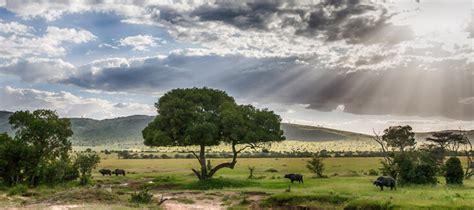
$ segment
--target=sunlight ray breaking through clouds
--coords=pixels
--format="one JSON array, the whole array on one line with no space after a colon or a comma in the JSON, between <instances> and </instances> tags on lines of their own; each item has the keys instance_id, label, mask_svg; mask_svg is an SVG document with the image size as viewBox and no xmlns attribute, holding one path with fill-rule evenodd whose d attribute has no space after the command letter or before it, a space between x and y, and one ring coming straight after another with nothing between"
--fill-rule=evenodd
<instances>
[{"instance_id":1,"label":"sunlight ray breaking through clouds","mask_svg":"<svg viewBox=\"0 0 474 210\"><path fill-rule=\"evenodd\" d=\"M437 1L424 0L384 1L344 0L298 1L268 0L222 1L198 1L150 0L126 2L90 1L22 1L6 0L0 2L0 110L9 110L47 108L56 109L60 115L70 117L87 117L100 119L137 114L154 115L153 103L164 93L174 88L206 86L225 90L239 101L273 109L288 121L367 133L391 125L412 124L415 130L423 131L449 129L474 129L474 26L473 5L471 0Z\"/></svg>"}]
</instances>

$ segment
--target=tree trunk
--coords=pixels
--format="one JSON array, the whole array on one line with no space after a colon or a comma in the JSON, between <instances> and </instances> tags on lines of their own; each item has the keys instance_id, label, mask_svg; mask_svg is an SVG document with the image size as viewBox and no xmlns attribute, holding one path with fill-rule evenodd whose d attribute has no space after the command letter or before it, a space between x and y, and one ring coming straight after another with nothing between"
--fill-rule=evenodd
<instances>
[{"instance_id":1,"label":"tree trunk","mask_svg":"<svg viewBox=\"0 0 474 210\"><path fill-rule=\"evenodd\" d=\"M206 165L205 150L205 145L201 145L200 148L200 153L199 158L200 156L201 173L201 179L206 179L207 177L207 169Z\"/></svg>"},{"instance_id":2,"label":"tree trunk","mask_svg":"<svg viewBox=\"0 0 474 210\"><path fill-rule=\"evenodd\" d=\"M197 176L199 180L203 180L207 178L207 170L205 154L205 145L200 145L200 149L199 156L198 156L193 152L196 158L199 162L201 168L200 171L196 170L197 169L192 169L192 170L196 176Z\"/></svg>"}]
</instances>

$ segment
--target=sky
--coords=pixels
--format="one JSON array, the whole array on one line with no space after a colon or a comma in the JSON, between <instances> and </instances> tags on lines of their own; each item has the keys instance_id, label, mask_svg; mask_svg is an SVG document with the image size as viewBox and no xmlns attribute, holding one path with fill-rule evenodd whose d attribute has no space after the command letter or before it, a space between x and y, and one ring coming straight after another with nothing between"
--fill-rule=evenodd
<instances>
[{"instance_id":1,"label":"sky","mask_svg":"<svg viewBox=\"0 0 474 210\"><path fill-rule=\"evenodd\" d=\"M164 93L174 88L205 87L221 89L234 97L238 103L274 110L286 122L320 126L364 133L378 132L391 125L410 125L417 131L428 131L448 129L474 129L474 2L470 0L396 0L373 1L353 0L276 0L232 1L210 0L145 0L123 1L98 0L54 1L0 0L0 110L55 109L62 117L82 117L102 119L139 114L156 115L154 104Z\"/></svg>"}]
</instances>

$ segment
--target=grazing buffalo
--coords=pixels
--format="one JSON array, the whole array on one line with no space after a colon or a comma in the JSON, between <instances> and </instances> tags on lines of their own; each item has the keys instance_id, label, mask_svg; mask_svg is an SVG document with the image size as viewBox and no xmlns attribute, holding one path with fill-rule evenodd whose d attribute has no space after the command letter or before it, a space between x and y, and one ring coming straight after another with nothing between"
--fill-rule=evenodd
<instances>
[{"instance_id":1,"label":"grazing buffalo","mask_svg":"<svg viewBox=\"0 0 474 210\"><path fill-rule=\"evenodd\" d=\"M121 169L115 169L112 173L116 175L116 176L121 175L125 176L126 173L125 170Z\"/></svg>"},{"instance_id":2,"label":"grazing buffalo","mask_svg":"<svg viewBox=\"0 0 474 210\"><path fill-rule=\"evenodd\" d=\"M389 176L379 176L373 183L373 184L381 188L382 191L383 189L383 187L390 187L391 190L395 189L396 191L396 180L393 178Z\"/></svg>"},{"instance_id":3,"label":"grazing buffalo","mask_svg":"<svg viewBox=\"0 0 474 210\"><path fill-rule=\"evenodd\" d=\"M300 174L287 174L283 177L286 178L287 178L291 180L291 183L295 182L293 181L298 181L298 183L303 183L303 176Z\"/></svg>"},{"instance_id":4,"label":"grazing buffalo","mask_svg":"<svg viewBox=\"0 0 474 210\"><path fill-rule=\"evenodd\" d=\"M98 171L102 174L102 176L108 175L111 176L112 175L112 171L108 169L102 169Z\"/></svg>"}]
</instances>

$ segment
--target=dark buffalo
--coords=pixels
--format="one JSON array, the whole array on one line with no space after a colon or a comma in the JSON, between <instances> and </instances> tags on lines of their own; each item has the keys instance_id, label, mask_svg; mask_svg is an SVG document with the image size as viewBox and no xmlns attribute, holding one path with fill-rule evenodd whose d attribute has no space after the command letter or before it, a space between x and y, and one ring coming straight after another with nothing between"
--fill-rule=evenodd
<instances>
[{"instance_id":1,"label":"dark buffalo","mask_svg":"<svg viewBox=\"0 0 474 210\"><path fill-rule=\"evenodd\" d=\"M291 180L291 183L295 182L293 181L298 181L298 183L303 183L303 176L300 174L287 174L283 177L286 178L287 178Z\"/></svg>"},{"instance_id":2,"label":"dark buffalo","mask_svg":"<svg viewBox=\"0 0 474 210\"><path fill-rule=\"evenodd\" d=\"M102 169L98 171L102 174L102 176L108 175L111 176L112 175L112 171L108 169Z\"/></svg>"},{"instance_id":3,"label":"dark buffalo","mask_svg":"<svg viewBox=\"0 0 474 210\"><path fill-rule=\"evenodd\" d=\"M382 191L383 189L383 187L390 187L391 190L395 189L396 191L396 180L393 178L389 176L379 176L373 183L373 184L381 188Z\"/></svg>"},{"instance_id":4,"label":"dark buffalo","mask_svg":"<svg viewBox=\"0 0 474 210\"><path fill-rule=\"evenodd\" d=\"M116 176L121 175L125 176L126 173L125 170L121 169L115 169L112 173L116 175Z\"/></svg>"}]
</instances>

